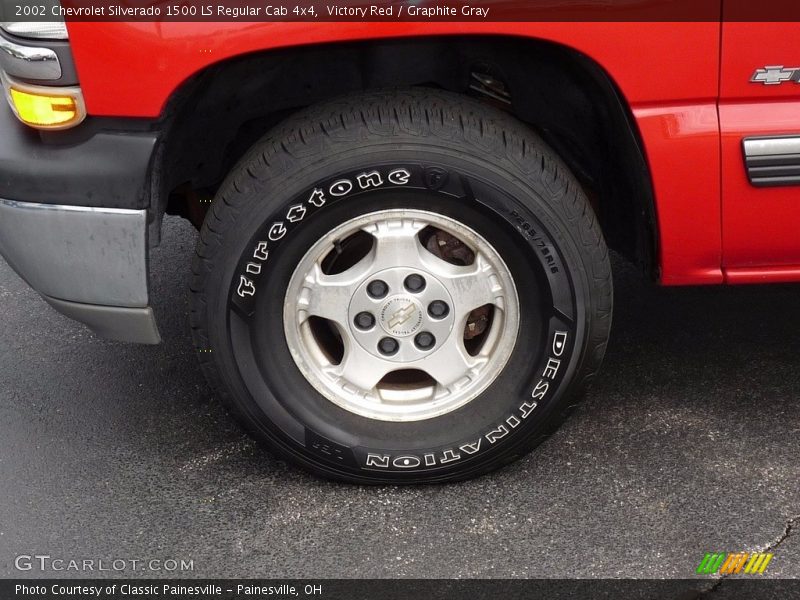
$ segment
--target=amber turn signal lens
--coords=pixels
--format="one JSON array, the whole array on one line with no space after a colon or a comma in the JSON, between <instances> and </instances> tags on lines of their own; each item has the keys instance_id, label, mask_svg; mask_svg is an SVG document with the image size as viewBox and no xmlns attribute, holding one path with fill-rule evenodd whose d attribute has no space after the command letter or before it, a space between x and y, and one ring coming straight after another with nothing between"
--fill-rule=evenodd
<instances>
[{"instance_id":1,"label":"amber turn signal lens","mask_svg":"<svg viewBox=\"0 0 800 600\"><path fill-rule=\"evenodd\" d=\"M17 89L12 86L9 90L10 98L12 106L19 119L30 126L44 128L62 128L79 123L84 117L79 99L70 95L55 95L34 93Z\"/></svg>"}]
</instances>

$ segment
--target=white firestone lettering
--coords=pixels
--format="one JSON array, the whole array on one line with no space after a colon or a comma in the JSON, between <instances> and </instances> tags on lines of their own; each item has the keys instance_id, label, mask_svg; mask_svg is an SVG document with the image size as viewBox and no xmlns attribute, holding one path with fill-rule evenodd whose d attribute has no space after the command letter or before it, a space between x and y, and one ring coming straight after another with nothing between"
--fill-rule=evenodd
<instances>
[{"instance_id":1,"label":"white firestone lettering","mask_svg":"<svg viewBox=\"0 0 800 600\"><path fill-rule=\"evenodd\" d=\"M357 176L356 178L361 189L367 189L371 187L378 187L384 184L382 177L378 171L373 171L368 173L363 173Z\"/></svg>"},{"instance_id":2,"label":"white firestone lettering","mask_svg":"<svg viewBox=\"0 0 800 600\"><path fill-rule=\"evenodd\" d=\"M302 205L298 204L291 207L290 208L287 214L287 220L292 223L299 221L303 219L306 213L306 208Z\"/></svg>"},{"instance_id":3,"label":"white firestone lettering","mask_svg":"<svg viewBox=\"0 0 800 600\"><path fill-rule=\"evenodd\" d=\"M255 287L252 281L247 278L243 276L240 276L240 282L237 291L238 295L243 298L247 296L254 296L255 292Z\"/></svg>"},{"instance_id":4,"label":"white firestone lettering","mask_svg":"<svg viewBox=\"0 0 800 600\"><path fill-rule=\"evenodd\" d=\"M506 420L506 422L512 429L517 427L521 422L516 416L512 415Z\"/></svg>"},{"instance_id":5,"label":"white firestone lettering","mask_svg":"<svg viewBox=\"0 0 800 600\"><path fill-rule=\"evenodd\" d=\"M321 189L314 189L309 197L308 202L318 208L323 206L326 201L324 193Z\"/></svg>"},{"instance_id":6,"label":"white firestone lettering","mask_svg":"<svg viewBox=\"0 0 800 600\"><path fill-rule=\"evenodd\" d=\"M246 272L251 274L256 275L260 274L262 266L258 263L248 262L246 268Z\"/></svg>"},{"instance_id":7,"label":"white firestone lettering","mask_svg":"<svg viewBox=\"0 0 800 600\"><path fill-rule=\"evenodd\" d=\"M329 193L334 196L338 197L343 196L349 193L353 188L352 182L346 179L342 179L333 183L329 189Z\"/></svg>"},{"instance_id":8,"label":"white firestone lettering","mask_svg":"<svg viewBox=\"0 0 800 600\"><path fill-rule=\"evenodd\" d=\"M410 172L403 168L393 170L389 173L388 178L389 182L398 185L405 185L409 182L410 176Z\"/></svg>"},{"instance_id":9,"label":"white firestone lettering","mask_svg":"<svg viewBox=\"0 0 800 600\"><path fill-rule=\"evenodd\" d=\"M436 461L435 456L434 454L425 454L424 457L425 465L428 466L434 466L436 465Z\"/></svg>"},{"instance_id":10,"label":"white firestone lettering","mask_svg":"<svg viewBox=\"0 0 800 600\"><path fill-rule=\"evenodd\" d=\"M253 255L253 257L257 259L262 261L266 261L268 257L268 248L267 250L268 243L263 241L259 241Z\"/></svg>"},{"instance_id":11,"label":"white firestone lettering","mask_svg":"<svg viewBox=\"0 0 800 600\"><path fill-rule=\"evenodd\" d=\"M271 241L275 241L279 240L284 237L287 232L286 228L282 222L275 222L271 227L268 233L268 237Z\"/></svg>"}]
</instances>

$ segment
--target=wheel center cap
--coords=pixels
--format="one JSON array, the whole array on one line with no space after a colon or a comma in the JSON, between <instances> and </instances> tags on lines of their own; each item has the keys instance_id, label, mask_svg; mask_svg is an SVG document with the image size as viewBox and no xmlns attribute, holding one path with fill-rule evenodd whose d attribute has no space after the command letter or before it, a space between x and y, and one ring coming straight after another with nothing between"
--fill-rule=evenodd
<instances>
[{"instance_id":1,"label":"wheel center cap","mask_svg":"<svg viewBox=\"0 0 800 600\"><path fill-rule=\"evenodd\" d=\"M421 305L415 298L405 295L397 295L387 300L380 309L379 322L384 331L390 335L402 337L412 335L419 330L423 322L423 310Z\"/></svg>"}]
</instances>

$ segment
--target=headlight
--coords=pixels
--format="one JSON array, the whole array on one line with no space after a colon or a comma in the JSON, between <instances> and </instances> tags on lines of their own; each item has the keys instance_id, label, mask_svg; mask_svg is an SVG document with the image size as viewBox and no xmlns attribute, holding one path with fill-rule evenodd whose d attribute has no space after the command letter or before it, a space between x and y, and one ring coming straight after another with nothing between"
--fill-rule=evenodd
<instances>
[{"instance_id":1,"label":"headlight","mask_svg":"<svg viewBox=\"0 0 800 600\"><path fill-rule=\"evenodd\" d=\"M35 22L27 21L29 22L0 22L0 28L10 34L24 38L39 39L64 40L68 39L68 34L65 22L61 21Z\"/></svg>"}]
</instances>

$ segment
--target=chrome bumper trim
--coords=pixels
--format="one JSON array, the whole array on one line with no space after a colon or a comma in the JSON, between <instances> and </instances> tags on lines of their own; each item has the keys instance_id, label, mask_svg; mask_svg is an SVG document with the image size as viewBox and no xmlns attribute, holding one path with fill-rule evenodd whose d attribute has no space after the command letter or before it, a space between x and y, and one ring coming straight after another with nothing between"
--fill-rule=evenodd
<instances>
[{"instance_id":1,"label":"chrome bumper trim","mask_svg":"<svg viewBox=\"0 0 800 600\"><path fill-rule=\"evenodd\" d=\"M56 310L67 317L85 324L99 337L134 343L149 344L158 344L161 340L152 308L132 308L101 306L64 301L44 296L42 297Z\"/></svg>"},{"instance_id":2,"label":"chrome bumper trim","mask_svg":"<svg viewBox=\"0 0 800 600\"><path fill-rule=\"evenodd\" d=\"M0 199L0 252L14 269L37 291L52 298L74 302L107 306L144 308L148 305L147 271L146 210L138 210L84 207L21 202Z\"/></svg>"},{"instance_id":3,"label":"chrome bumper trim","mask_svg":"<svg viewBox=\"0 0 800 600\"><path fill-rule=\"evenodd\" d=\"M0 37L0 70L5 71L8 75L25 79L48 81L61 79L62 69L57 55L52 49L21 45Z\"/></svg>"}]
</instances>

